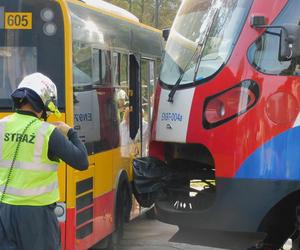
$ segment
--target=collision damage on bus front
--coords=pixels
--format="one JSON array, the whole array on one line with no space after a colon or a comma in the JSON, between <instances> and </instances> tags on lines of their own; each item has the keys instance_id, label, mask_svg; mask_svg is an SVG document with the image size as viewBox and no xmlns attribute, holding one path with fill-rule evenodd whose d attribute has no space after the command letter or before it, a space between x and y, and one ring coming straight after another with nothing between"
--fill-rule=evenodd
<instances>
[{"instance_id":1,"label":"collision damage on bus front","mask_svg":"<svg viewBox=\"0 0 300 250\"><path fill-rule=\"evenodd\" d=\"M172 26L167 44L155 100L152 129L152 140L149 147L151 157L136 159L134 163L135 185L138 200L145 206L155 205L156 214L161 221L180 226L178 236L175 240L198 244L217 245L217 233L230 234L233 240L222 242L220 247L231 248L244 236L249 238L247 249L279 249L288 238L296 239L298 230L297 207L300 202L299 140L300 126L299 114L300 93L299 20L300 2L296 0L206 0L200 1L184 0ZM202 236L203 230L212 234L212 242L207 242ZM189 239L180 237L180 232L188 232ZM294 240L293 249L299 249Z\"/></svg>"}]
</instances>

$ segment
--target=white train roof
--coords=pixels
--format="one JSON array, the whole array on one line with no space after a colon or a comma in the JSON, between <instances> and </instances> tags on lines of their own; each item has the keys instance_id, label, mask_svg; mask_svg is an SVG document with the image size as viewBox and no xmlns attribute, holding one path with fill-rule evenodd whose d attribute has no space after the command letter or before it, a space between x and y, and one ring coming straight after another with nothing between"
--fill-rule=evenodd
<instances>
[{"instance_id":1,"label":"white train roof","mask_svg":"<svg viewBox=\"0 0 300 250\"><path fill-rule=\"evenodd\" d=\"M80 0L83 2L94 7L102 9L108 12L113 13L126 18L134 21L139 22L139 19L134 15L128 11L119 7L104 1L100 0Z\"/></svg>"}]
</instances>

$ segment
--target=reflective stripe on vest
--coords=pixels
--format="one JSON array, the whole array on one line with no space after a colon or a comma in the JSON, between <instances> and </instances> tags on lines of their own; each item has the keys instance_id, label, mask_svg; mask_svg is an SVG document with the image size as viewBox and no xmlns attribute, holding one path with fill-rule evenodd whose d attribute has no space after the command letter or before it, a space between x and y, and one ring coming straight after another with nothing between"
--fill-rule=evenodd
<instances>
[{"instance_id":1,"label":"reflective stripe on vest","mask_svg":"<svg viewBox=\"0 0 300 250\"><path fill-rule=\"evenodd\" d=\"M53 172L57 170L57 165L55 164L51 165L42 163L33 163L16 161L14 163L14 168L30 170L42 171ZM12 162L11 160L1 160L0 158L0 166L6 168L10 168L10 166Z\"/></svg>"},{"instance_id":2,"label":"reflective stripe on vest","mask_svg":"<svg viewBox=\"0 0 300 250\"><path fill-rule=\"evenodd\" d=\"M41 161L40 157L42 154L44 140L44 136L49 128L49 124L43 122L37 134L36 139L34 153L33 162L25 162L17 161L17 159L14 163L14 167L16 168L29 170L46 171L57 171L57 164L52 164L52 165L39 162ZM9 116L8 119L2 119L0 125L0 151L1 153L3 149L4 135L4 130L6 123L7 120L8 122ZM0 156L0 166L6 168L10 168L10 166L12 162L11 160L6 160L2 159L2 153Z\"/></svg>"},{"instance_id":3,"label":"reflective stripe on vest","mask_svg":"<svg viewBox=\"0 0 300 250\"><path fill-rule=\"evenodd\" d=\"M54 182L47 186L30 189L20 189L8 186L6 190L6 193L13 195L20 196L36 196L51 192L59 187L57 182ZM0 190L3 190L4 188L5 187L0 185Z\"/></svg>"}]
</instances>

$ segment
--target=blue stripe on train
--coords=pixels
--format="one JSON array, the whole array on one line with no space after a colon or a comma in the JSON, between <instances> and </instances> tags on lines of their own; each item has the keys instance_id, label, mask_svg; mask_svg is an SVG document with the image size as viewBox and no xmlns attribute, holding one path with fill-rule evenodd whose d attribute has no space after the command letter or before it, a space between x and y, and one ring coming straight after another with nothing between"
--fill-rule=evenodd
<instances>
[{"instance_id":1,"label":"blue stripe on train","mask_svg":"<svg viewBox=\"0 0 300 250\"><path fill-rule=\"evenodd\" d=\"M290 180L300 180L300 127L295 127L284 132L273 138L269 141L260 147L253 153L247 158L238 171L235 176L237 178L246 178L267 179Z\"/></svg>"}]
</instances>

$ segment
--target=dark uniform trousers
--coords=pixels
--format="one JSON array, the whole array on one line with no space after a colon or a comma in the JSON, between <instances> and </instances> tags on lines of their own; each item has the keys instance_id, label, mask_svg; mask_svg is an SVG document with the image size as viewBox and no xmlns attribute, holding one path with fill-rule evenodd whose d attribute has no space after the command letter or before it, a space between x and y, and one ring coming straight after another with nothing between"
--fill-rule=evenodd
<instances>
[{"instance_id":1,"label":"dark uniform trousers","mask_svg":"<svg viewBox=\"0 0 300 250\"><path fill-rule=\"evenodd\" d=\"M46 206L15 206L2 203L0 206L0 250L60 250L60 235L58 223L56 216L54 212L55 204Z\"/></svg>"}]
</instances>

